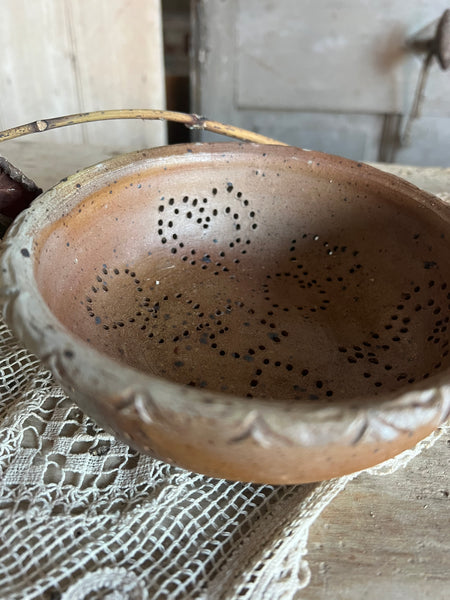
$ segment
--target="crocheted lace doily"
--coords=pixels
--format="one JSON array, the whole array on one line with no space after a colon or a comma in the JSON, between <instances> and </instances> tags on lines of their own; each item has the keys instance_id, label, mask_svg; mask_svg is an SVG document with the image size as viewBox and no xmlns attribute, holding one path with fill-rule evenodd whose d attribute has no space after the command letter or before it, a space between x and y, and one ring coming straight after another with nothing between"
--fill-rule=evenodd
<instances>
[{"instance_id":1,"label":"crocheted lace doily","mask_svg":"<svg viewBox=\"0 0 450 600\"><path fill-rule=\"evenodd\" d=\"M4 324L0 324L0 599L94 600L100 598L130 600L181 598L220 600L228 598L251 599L290 599L309 583L310 573L305 556L309 528L320 513L354 475L326 482L293 486L276 486L229 482L197 475L138 454L99 428L70 401L35 357L29 354L18 344ZM405 464L423 448L432 444L439 434L434 434L415 448L371 471L388 473Z\"/></svg>"}]
</instances>

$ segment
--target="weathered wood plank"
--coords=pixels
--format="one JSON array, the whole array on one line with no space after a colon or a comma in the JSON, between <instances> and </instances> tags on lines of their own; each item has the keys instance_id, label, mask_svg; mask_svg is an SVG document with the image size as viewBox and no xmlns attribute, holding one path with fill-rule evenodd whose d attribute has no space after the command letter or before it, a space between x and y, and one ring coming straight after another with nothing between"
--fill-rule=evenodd
<instances>
[{"instance_id":1,"label":"weathered wood plank","mask_svg":"<svg viewBox=\"0 0 450 600\"><path fill-rule=\"evenodd\" d=\"M78 144L50 144L42 141L42 134L36 134L25 140L15 140L0 144L0 155L4 156L44 190L48 189L63 178L81 169L111 157L118 152L109 147Z\"/></svg>"},{"instance_id":2,"label":"weathered wood plank","mask_svg":"<svg viewBox=\"0 0 450 600\"><path fill-rule=\"evenodd\" d=\"M447 71L442 71L435 59L430 70L420 119L414 121L409 145L398 149L397 142L412 105L423 58L408 49L407 40L425 27L432 37L435 33L437 21L448 6L448 0L412 0L406 9L403 0L385 0L374 2L324 0L320 3L309 0L194 0L192 71L192 111L249 129L259 130L274 138L295 145L366 161L387 160L405 164L449 166L450 144L450 79ZM201 140L215 139L209 133L198 133Z\"/></svg>"},{"instance_id":3,"label":"weathered wood plank","mask_svg":"<svg viewBox=\"0 0 450 600\"><path fill-rule=\"evenodd\" d=\"M165 109L163 50L160 0L104 0L93 2L89 0L66 1L72 40L79 101L83 111L117 108L146 108ZM164 144L166 140L166 124L162 122L118 122L94 123L84 128L84 142L97 145L110 145L122 150L135 149Z\"/></svg>"},{"instance_id":4,"label":"weathered wood plank","mask_svg":"<svg viewBox=\"0 0 450 600\"><path fill-rule=\"evenodd\" d=\"M306 600L378 600L383 597L392 600L438 600L447 598L450 581L450 436L443 436L433 447L411 461L407 467L389 476L360 475L327 507L311 529L308 546L308 559L312 573L311 583L300 597Z\"/></svg>"},{"instance_id":5,"label":"weathered wood plank","mask_svg":"<svg viewBox=\"0 0 450 600\"><path fill-rule=\"evenodd\" d=\"M407 11L403 0L384 0L374 3L349 0L339 3L334 0L315 2L308 0L285 0L281 2L246 0L237 3L236 28L236 105L241 108L364 113L404 113L408 108L408 99L412 98L421 63L407 47L406 41L420 29L439 18L448 5L447 0L414 0L409 2ZM450 80L436 69L430 74L434 107L440 116L449 115L450 106L444 100L450 92Z\"/></svg>"},{"instance_id":6,"label":"weathered wood plank","mask_svg":"<svg viewBox=\"0 0 450 600\"><path fill-rule=\"evenodd\" d=\"M0 125L2 129L42 118L75 112L79 106L73 66L73 57L67 30L68 26L63 3L56 0L39 0L31 2L24 0L4 0L1 5L0 36L2 47L0 78ZM62 143L82 143L82 130L64 130L55 139Z\"/></svg>"},{"instance_id":7,"label":"weathered wood plank","mask_svg":"<svg viewBox=\"0 0 450 600\"><path fill-rule=\"evenodd\" d=\"M120 108L164 108L165 102L161 15L160 0L96 0L36 0L30 3L23 0L4 0L1 7L0 36L2 43L2 68L0 72L0 129L40 119L97 109ZM79 126L44 134L41 139L49 143L81 143L110 144L120 151L164 144L166 140L166 127L164 123L110 122Z\"/></svg>"}]
</instances>

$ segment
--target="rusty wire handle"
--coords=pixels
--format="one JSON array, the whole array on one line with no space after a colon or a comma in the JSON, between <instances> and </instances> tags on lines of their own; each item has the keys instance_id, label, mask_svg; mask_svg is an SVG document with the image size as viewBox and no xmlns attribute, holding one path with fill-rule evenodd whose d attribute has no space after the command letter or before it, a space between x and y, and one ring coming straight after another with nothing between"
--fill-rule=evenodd
<instances>
[{"instance_id":1,"label":"rusty wire handle","mask_svg":"<svg viewBox=\"0 0 450 600\"><path fill-rule=\"evenodd\" d=\"M38 120L27 124L11 128L0 132L0 142L13 139L34 133L46 131L62 127L90 122L123 119L162 120L181 123L190 129L204 130L238 139L244 141L262 144L279 145L287 145L287 144L259 134L230 125L226 125L197 115L178 112L152 109L119 109L115 110L95 111L75 114L42 120Z\"/></svg>"}]
</instances>

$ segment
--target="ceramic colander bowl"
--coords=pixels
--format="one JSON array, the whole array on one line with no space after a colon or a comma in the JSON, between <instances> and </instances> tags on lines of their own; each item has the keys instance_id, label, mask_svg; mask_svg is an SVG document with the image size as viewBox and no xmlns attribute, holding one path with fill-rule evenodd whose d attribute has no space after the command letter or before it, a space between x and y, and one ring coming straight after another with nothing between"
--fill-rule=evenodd
<instances>
[{"instance_id":1,"label":"ceramic colander bowl","mask_svg":"<svg viewBox=\"0 0 450 600\"><path fill-rule=\"evenodd\" d=\"M5 320L25 345L47 363L65 390L88 414L138 450L198 472L233 479L275 483L302 482L328 478L368 467L410 447L449 417L450 211L442 202L402 180L365 165L329 155L289 147L235 142L164 147L120 156L73 175L37 199L14 223L3 245L1 262Z\"/></svg>"}]
</instances>

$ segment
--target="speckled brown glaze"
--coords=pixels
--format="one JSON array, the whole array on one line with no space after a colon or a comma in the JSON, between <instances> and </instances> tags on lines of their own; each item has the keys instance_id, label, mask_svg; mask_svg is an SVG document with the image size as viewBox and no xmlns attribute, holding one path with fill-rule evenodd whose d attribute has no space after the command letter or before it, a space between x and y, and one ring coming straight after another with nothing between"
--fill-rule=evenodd
<instances>
[{"instance_id":1,"label":"speckled brown glaze","mask_svg":"<svg viewBox=\"0 0 450 600\"><path fill-rule=\"evenodd\" d=\"M368 467L409 448L442 423L449 415L450 211L442 202L402 180L362 164L335 157L288 147L235 143L171 146L118 157L72 176L39 198L14 224L4 244L1 262L5 319L19 338L49 365L58 381L87 413L137 449L198 472L231 479L276 483L295 483L329 478Z\"/></svg>"}]
</instances>

